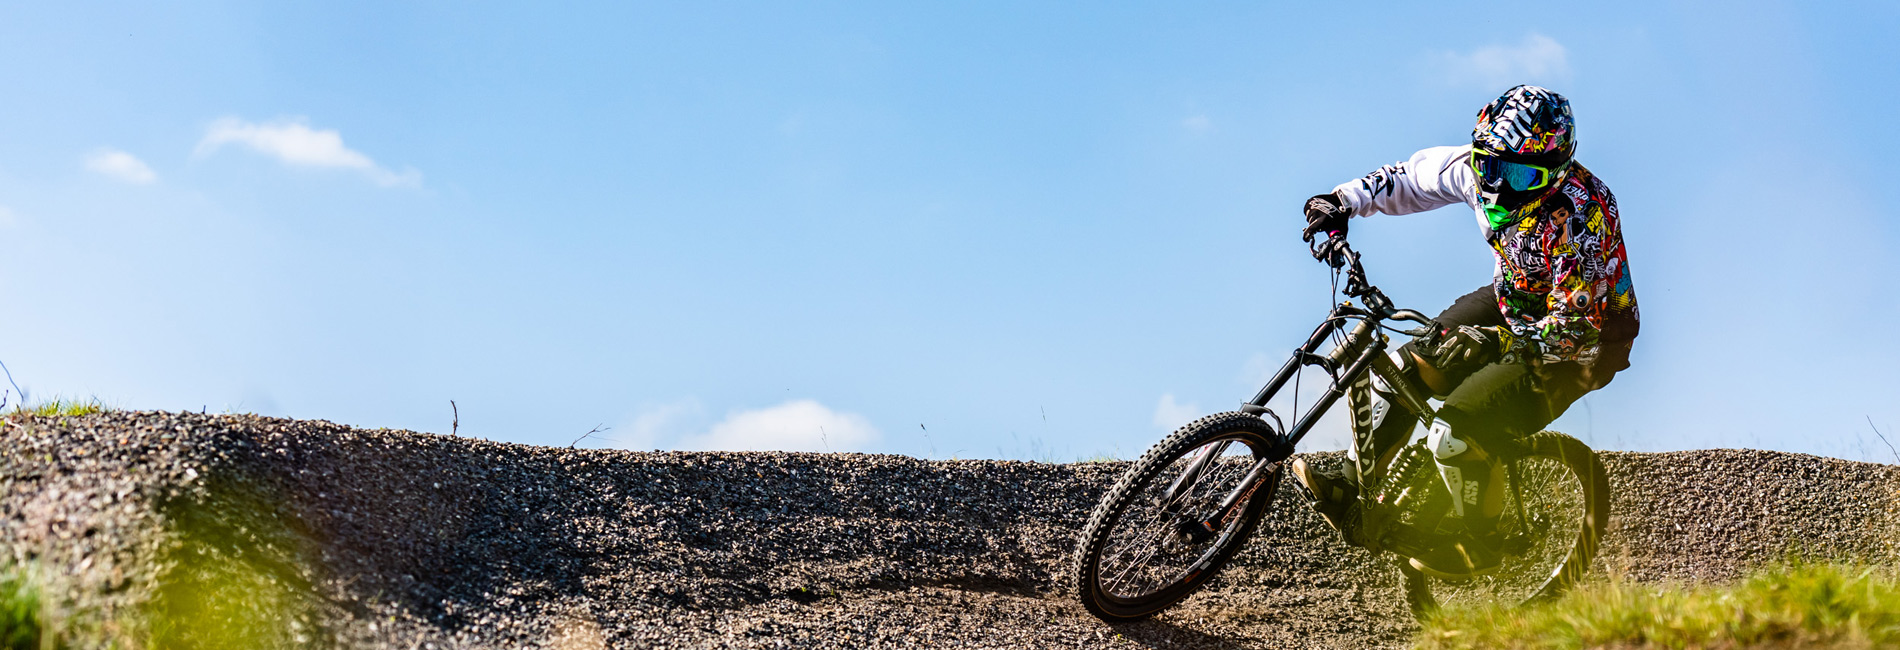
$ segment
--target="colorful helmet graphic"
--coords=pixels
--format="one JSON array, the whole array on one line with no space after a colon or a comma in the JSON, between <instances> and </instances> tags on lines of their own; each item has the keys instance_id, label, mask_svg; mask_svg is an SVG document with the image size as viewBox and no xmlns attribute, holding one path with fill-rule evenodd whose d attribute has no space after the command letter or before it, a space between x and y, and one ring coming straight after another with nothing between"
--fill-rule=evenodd
<instances>
[{"instance_id":1,"label":"colorful helmet graphic","mask_svg":"<svg viewBox=\"0 0 1900 650\"><path fill-rule=\"evenodd\" d=\"M1474 131L1472 165L1477 173L1480 193L1486 203L1513 209L1544 193L1560 178L1575 152L1575 125L1569 102L1562 95L1538 86L1520 85L1512 88L1479 111Z\"/></svg>"}]
</instances>

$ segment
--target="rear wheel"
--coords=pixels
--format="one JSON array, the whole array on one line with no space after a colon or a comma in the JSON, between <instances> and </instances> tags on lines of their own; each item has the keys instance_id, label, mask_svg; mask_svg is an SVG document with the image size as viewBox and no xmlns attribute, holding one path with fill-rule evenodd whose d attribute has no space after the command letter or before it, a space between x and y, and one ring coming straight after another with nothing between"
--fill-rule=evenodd
<instances>
[{"instance_id":1,"label":"rear wheel","mask_svg":"<svg viewBox=\"0 0 1900 650\"><path fill-rule=\"evenodd\" d=\"M1555 597L1579 580L1593 561L1609 517L1609 491L1606 473L1595 453L1578 440L1564 434L1546 431L1527 437L1530 453L1514 462L1510 472L1515 484L1506 487L1504 509L1498 526L1505 536L1505 557L1496 571L1458 581L1444 580L1422 574L1400 561L1407 599L1414 613L1422 616L1444 606L1491 602L1515 605Z\"/></svg>"},{"instance_id":2,"label":"rear wheel","mask_svg":"<svg viewBox=\"0 0 1900 650\"><path fill-rule=\"evenodd\" d=\"M1080 600L1089 611L1108 621L1146 619L1186 598L1220 570L1247 540L1275 493L1283 471L1277 468L1240 492L1243 500L1213 531L1188 532L1186 525L1212 515L1244 482L1256 461L1278 444L1279 436L1265 421L1246 413L1232 412L1207 416L1187 425L1153 447L1120 478L1094 510L1080 538L1072 573Z\"/></svg>"}]
</instances>

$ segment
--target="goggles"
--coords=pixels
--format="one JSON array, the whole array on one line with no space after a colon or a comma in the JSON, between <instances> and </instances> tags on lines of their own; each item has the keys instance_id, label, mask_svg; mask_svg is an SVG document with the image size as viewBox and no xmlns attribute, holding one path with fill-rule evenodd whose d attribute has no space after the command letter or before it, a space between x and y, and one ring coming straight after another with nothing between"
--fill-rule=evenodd
<instances>
[{"instance_id":1,"label":"goggles","mask_svg":"<svg viewBox=\"0 0 1900 650\"><path fill-rule=\"evenodd\" d=\"M1481 184L1485 186L1499 186L1502 190L1517 191L1527 191L1541 189L1549 186L1562 170L1564 166L1553 169L1521 163L1506 161L1494 155L1474 150L1471 155L1470 163Z\"/></svg>"}]
</instances>

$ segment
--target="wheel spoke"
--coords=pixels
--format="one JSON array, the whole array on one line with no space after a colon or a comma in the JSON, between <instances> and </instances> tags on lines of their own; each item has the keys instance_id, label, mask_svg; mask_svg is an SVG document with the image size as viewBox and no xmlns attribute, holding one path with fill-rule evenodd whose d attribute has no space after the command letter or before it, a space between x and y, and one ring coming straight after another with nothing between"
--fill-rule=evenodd
<instances>
[{"instance_id":1,"label":"wheel spoke","mask_svg":"<svg viewBox=\"0 0 1900 650\"><path fill-rule=\"evenodd\" d=\"M1166 526L1168 522L1163 518L1156 525L1143 527L1156 532L1141 536L1154 542L1136 547L1145 546L1145 552L1142 557L1129 563L1109 581L1112 593L1113 588L1120 585L1129 572L1142 567L1160 550L1163 542L1158 540L1168 532Z\"/></svg>"},{"instance_id":2,"label":"wheel spoke","mask_svg":"<svg viewBox=\"0 0 1900 650\"><path fill-rule=\"evenodd\" d=\"M1216 516L1227 498L1239 492L1259 458L1280 441L1278 431L1257 416L1237 411L1203 417L1164 439L1126 470L1091 514L1072 565L1081 602L1092 613L1115 622L1148 617L1182 600L1215 574L1238 549L1274 494L1279 473L1269 474L1236 505L1235 515L1212 523L1218 530L1204 531L1189 526Z\"/></svg>"},{"instance_id":3,"label":"wheel spoke","mask_svg":"<svg viewBox=\"0 0 1900 650\"><path fill-rule=\"evenodd\" d=\"M1506 502L1499 527L1507 536L1509 554L1498 568L1491 573L1461 581L1432 580L1432 593L1440 606L1482 601L1512 603L1524 602L1541 594L1569 559L1588 515L1583 479L1558 457L1534 455L1519 460L1515 473L1518 484L1505 492Z\"/></svg>"},{"instance_id":4,"label":"wheel spoke","mask_svg":"<svg viewBox=\"0 0 1900 650\"><path fill-rule=\"evenodd\" d=\"M1187 454L1151 480L1144 491L1132 498L1119 526L1110 531L1099 568L1103 586L1108 593L1120 598L1136 598L1149 595L1178 582L1233 528L1233 522L1201 542L1175 539L1177 525L1195 515L1213 511L1251 467L1253 452L1247 445L1224 444L1235 454L1223 455L1207 465L1198 477L1183 483L1173 500L1163 501L1164 492L1188 466L1194 454ZM1213 446L1234 441L1226 440L1206 443Z\"/></svg>"}]
</instances>

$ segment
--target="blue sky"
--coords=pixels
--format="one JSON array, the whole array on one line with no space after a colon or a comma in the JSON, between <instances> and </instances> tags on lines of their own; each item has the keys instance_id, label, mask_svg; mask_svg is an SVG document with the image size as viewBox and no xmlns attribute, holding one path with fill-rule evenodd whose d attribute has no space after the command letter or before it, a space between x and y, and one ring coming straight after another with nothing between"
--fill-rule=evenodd
<instances>
[{"instance_id":1,"label":"blue sky","mask_svg":"<svg viewBox=\"0 0 1900 650\"><path fill-rule=\"evenodd\" d=\"M1645 326L1630 369L1557 423L1602 448L1649 450L1749 446L1891 461L1868 421L1900 441L1893 335L1900 227L1889 196L1900 10L1890 3L1582 3L1548 15L1505 16L1497 3L1406 7L1207 4L604 3L560 8L434 3L6 3L0 14L0 360L35 398L95 396L120 407L250 412L447 433L455 399L463 435L563 446L598 425L612 428L582 445L652 448L777 447L1065 460L1105 452L1131 458L1181 420L1238 405L1328 306L1327 275L1297 240L1302 199L1424 147L1466 141L1475 109L1514 83L1541 83L1571 97L1579 120L1580 158L1618 194ZM1432 312L1489 279L1490 259L1468 212L1456 208L1354 224L1375 280L1403 304ZM1337 425L1313 440L1337 446Z\"/></svg>"}]
</instances>

